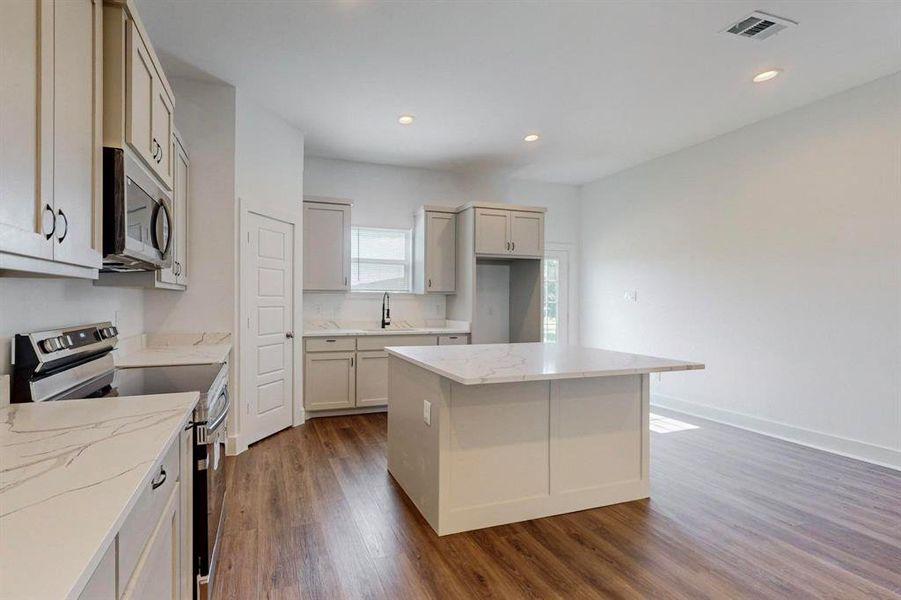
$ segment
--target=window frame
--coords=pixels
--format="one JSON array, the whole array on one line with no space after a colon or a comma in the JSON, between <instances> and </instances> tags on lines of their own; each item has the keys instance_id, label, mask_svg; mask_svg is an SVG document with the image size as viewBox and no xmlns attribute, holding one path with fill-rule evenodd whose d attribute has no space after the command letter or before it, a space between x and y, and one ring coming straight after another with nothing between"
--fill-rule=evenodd
<instances>
[{"instance_id":1,"label":"window frame","mask_svg":"<svg viewBox=\"0 0 901 600\"><path fill-rule=\"evenodd\" d=\"M413 279L413 233L411 228L374 227L358 225L351 225L351 234L352 240L358 230L375 231L381 231L405 234L405 260L381 259L354 257L352 249L350 259L350 294L376 294L380 295L386 292L390 294L405 294L412 293ZM405 266L405 286L403 290L383 289L378 290L372 289L354 289L354 263L361 264L401 265ZM353 248L353 242L350 247Z\"/></svg>"}]
</instances>

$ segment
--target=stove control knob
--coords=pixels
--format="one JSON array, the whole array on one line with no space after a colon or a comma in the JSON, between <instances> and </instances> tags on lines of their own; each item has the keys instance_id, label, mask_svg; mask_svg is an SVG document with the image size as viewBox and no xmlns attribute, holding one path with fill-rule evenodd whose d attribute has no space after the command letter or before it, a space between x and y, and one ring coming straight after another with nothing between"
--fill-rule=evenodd
<instances>
[{"instance_id":1,"label":"stove control knob","mask_svg":"<svg viewBox=\"0 0 901 600\"><path fill-rule=\"evenodd\" d=\"M73 339L67 335L63 335L56 339L59 341L61 347L65 349L71 348L74 344Z\"/></svg>"},{"instance_id":2,"label":"stove control knob","mask_svg":"<svg viewBox=\"0 0 901 600\"><path fill-rule=\"evenodd\" d=\"M113 326L112 326L108 328L109 336L110 337L115 337L118 335L118 331L117 327Z\"/></svg>"},{"instance_id":3,"label":"stove control knob","mask_svg":"<svg viewBox=\"0 0 901 600\"><path fill-rule=\"evenodd\" d=\"M62 345L58 338L48 338L41 341L40 344L41 349L46 353L49 353L57 351L61 349Z\"/></svg>"},{"instance_id":4,"label":"stove control knob","mask_svg":"<svg viewBox=\"0 0 901 600\"><path fill-rule=\"evenodd\" d=\"M115 327L104 328L100 329L100 337L103 339L108 339L116 336L118 332Z\"/></svg>"}]
</instances>

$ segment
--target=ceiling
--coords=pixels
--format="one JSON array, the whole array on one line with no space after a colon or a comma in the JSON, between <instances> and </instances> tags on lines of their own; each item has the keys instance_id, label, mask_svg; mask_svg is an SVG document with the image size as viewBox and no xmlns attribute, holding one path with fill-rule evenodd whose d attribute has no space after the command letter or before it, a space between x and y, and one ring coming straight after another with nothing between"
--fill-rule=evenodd
<instances>
[{"instance_id":1,"label":"ceiling","mask_svg":"<svg viewBox=\"0 0 901 600\"><path fill-rule=\"evenodd\" d=\"M837 92L901 70L901 1L841 2L784 1L660 2L417 2L335 1L331 2L138 0L139 11L170 76L195 76L199 72L232 84L304 131L307 154L377 163L466 171L501 171L522 178L578 185ZM796 20L800 25L763 41L736 38L718 32L755 9ZM785 69L782 76L763 84L751 84L751 76L772 66ZM405 128L396 122L401 113L415 114L415 122ZM529 131L541 134L540 141L528 144L521 140Z\"/></svg>"}]
</instances>

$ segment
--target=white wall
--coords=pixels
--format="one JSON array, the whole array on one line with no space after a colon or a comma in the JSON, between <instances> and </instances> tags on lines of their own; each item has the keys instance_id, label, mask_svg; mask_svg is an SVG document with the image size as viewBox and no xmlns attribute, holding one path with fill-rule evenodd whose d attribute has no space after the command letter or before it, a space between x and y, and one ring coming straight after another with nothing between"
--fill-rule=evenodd
<instances>
[{"instance_id":1,"label":"white wall","mask_svg":"<svg viewBox=\"0 0 901 600\"><path fill-rule=\"evenodd\" d=\"M341 197L353 200L352 221L358 226L413 228L413 213L424 204L456 207L469 201L476 200L543 206L548 208L546 219L546 240L551 243L563 243L571 250L570 305L570 342L577 342L579 329L577 316L579 249L579 187L517 180L501 176L467 175L416 168L399 167L313 157L306 157L304 195ZM304 297L305 316L312 319L317 318L316 305L323 318L355 319L360 310L373 311L376 319L380 308L380 300L362 298L337 304L335 294L306 293ZM435 306L425 297L415 296L407 297L396 296L400 301L393 305L392 316L400 320L408 315L434 314ZM446 316L442 305L440 319Z\"/></svg>"},{"instance_id":2,"label":"white wall","mask_svg":"<svg viewBox=\"0 0 901 600\"><path fill-rule=\"evenodd\" d=\"M706 362L706 371L665 375L651 386L657 403L842 452L901 467L901 73L803 107L584 186L582 197L583 341L590 345ZM626 290L638 290L638 303L623 300Z\"/></svg>"},{"instance_id":3,"label":"white wall","mask_svg":"<svg viewBox=\"0 0 901 600\"><path fill-rule=\"evenodd\" d=\"M95 287L90 280L80 280L1 277L0 282L0 374L11 372L10 359L11 339L14 334L103 321L115 321L122 336L136 335L144 331L144 310L143 291L139 289L123 288Z\"/></svg>"}]
</instances>

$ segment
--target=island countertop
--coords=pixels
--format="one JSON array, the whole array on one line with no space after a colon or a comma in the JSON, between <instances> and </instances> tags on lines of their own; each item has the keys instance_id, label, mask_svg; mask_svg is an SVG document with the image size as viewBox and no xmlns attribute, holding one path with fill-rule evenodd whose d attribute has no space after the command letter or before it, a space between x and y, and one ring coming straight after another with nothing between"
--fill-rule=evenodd
<instances>
[{"instance_id":1,"label":"island countertop","mask_svg":"<svg viewBox=\"0 0 901 600\"><path fill-rule=\"evenodd\" d=\"M510 382L601 377L703 369L702 363L654 357L579 346L553 343L523 343L519 344L487 344L448 346L385 347L385 352L463 385L473 385Z\"/></svg>"},{"instance_id":2,"label":"island countertop","mask_svg":"<svg viewBox=\"0 0 901 600\"><path fill-rule=\"evenodd\" d=\"M13 405L0 409L0 528L0 595L5 599L34 598L77 598L141 493L154 475L153 466L181 432L200 396L197 392L175 394L106 398Z\"/></svg>"}]
</instances>

